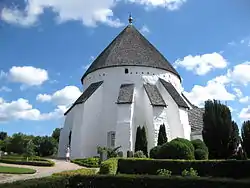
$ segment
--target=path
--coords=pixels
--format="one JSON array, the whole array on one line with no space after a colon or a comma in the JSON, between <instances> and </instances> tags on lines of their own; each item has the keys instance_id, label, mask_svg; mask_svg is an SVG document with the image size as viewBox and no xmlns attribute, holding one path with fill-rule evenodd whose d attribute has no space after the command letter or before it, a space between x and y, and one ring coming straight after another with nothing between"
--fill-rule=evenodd
<instances>
[{"instance_id":1,"label":"path","mask_svg":"<svg viewBox=\"0 0 250 188\"><path fill-rule=\"evenodd\" d=\"M53 159L51 160L55 162L55 166L51 167L37 167L33 166L21 165L8 164L0 163L0 166L6 166L26 168L35 169L37 172L34 174L24 174L20 175L4 174L0 174L0 183L14 182L14 181L30 179L36 178L40 178L50 176L54 173L56 173L69 170L75 170L80 169L85 167L82 167L73 163L67 162L63 160L57 160Z\"/></svg>"}]
</instances>

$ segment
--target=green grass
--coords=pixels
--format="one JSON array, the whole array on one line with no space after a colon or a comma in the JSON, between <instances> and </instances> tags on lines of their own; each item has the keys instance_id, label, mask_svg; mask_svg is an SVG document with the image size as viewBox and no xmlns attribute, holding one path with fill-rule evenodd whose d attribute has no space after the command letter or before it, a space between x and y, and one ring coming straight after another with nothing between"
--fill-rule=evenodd
<instances>
[{"instance_id":1,"label":"green grass","mask_svg":"<svg viewBox=\"0 0 250 188\"><path fill-rule=\"evenodd\" d=\"M7 174L32 174L36 173L36 170L32 169L24 168L12 167L4 166L0 166L0 173Z\"/></svg>"}]
</instances>

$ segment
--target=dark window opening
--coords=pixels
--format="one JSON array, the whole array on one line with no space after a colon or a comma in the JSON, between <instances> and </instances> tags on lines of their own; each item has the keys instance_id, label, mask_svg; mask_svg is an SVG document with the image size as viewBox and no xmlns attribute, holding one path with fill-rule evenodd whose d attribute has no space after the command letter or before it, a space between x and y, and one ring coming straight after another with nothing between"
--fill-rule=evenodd
<instances>
[{"instance_id":1,"label":"dark window opening","mask_svg":"<svg viewBox=\"0 0 250 188\"><path fill-rule=\"evenodd\" d=\"M103 76L105 76L105 73L103 73Z\"/></svg>"},{"instance_id":2,"label":"dark window opening","mask_svg":"<svg viewBox=\"0 0 250 188\"><path fill-rule=\"evenodd\" d=\"M126 67L125 69L125 74L128 74L129 72L129 71Z\"/></svg>"},{"instance_id":3,"label":"dark window opening","mask_svg":"<svg viewBox=\"0 0 250 188\"><path fill-rule=\"evenodd\" d=\"M144 74L144 72L141 73Z\"/></svg>"},{"instance_id":4,"label":"dark window opening","mask_svg":"<svg viewBox=\"0 0 250 188\"><path fill-rule=\"evenodd\" d=\"M146 73L149 74L149 72Z\"/></svg>"},{"instance_id":5,"label":"dark window opening","mask_svg":"<svg viewBox=\"0 0 250 188\"><path fill-rule=\"evenodd\" d=\"M71 145L71 141L72 131L70 131L69 136L69 141L68 144L70 148Z\"/></svg>"},{"instance_id":6,"label":"dark window opening","mask_svg":"<svg viewBox=\"0 0 250 188\"><path fill-rule=\"evenodd\" d=\"M135 73L138 74L138 72Z\"/></svg>"}]
</instances>

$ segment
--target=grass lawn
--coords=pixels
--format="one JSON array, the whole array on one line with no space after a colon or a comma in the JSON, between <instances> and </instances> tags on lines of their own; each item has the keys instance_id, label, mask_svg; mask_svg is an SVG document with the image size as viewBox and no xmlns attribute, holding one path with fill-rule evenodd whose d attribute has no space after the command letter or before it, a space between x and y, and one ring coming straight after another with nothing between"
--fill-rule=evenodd
<instances>
[{"instance_id":1,"label":"grass lawn","mask_svg":"<svg viewBox=\"0 0 250 188\"><path fill-rule=\"evenodd\" d=\"M36 173L36 170L32 169L24 168L10 167L4 166L0 166L0 173L7 174L32 174Z\"/></svg>"}]
</instances>

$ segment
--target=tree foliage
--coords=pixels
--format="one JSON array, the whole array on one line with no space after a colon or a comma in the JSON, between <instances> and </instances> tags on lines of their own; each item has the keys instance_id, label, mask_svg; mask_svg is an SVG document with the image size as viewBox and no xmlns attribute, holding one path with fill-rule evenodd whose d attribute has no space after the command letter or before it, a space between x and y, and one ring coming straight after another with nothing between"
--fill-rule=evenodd
<instances>
[{"instance_id":1,"label":"tree foliage","mask_svg":"<svg viewBox=\"0 0 250 188\"><path fill-rule=\"evenodd\" d=\"M157 144L158 146L162 145L168 141L166 133L165 125L163 124L161 125L160 126L158 136L158 140Z\"/></svg>"},{"instance_id":2,"label":"tree foliage","mask_svg":"<svg viewBox=\"0 0 250 188\"><path fill-rule=\"evenodd\" d=\"M58 142L59 142L60 134L61 129L60 128L56 128L53 132L51 136Z\"/></svg>"},{"instance_id":3,"label":"tree foliage","mask_svg":"<svg viewBox=\"0 0 250 188\"><path fill-rule=\"evenodd\" d=\"M236 146L237 145L235 137L237 131L235 128L235 124L233 123L232 122L231 113L229 109L226 105L222 104L218 101L214 100L214 101L209 100L205 102L205 112L203 116L203 120L204 124L203 131L202 130L203 139L208 148L209 152L209 158L212 159L224 159L228 158L235 152Z\"/></svg>"},{"instance_id":4,"label":"tree foliage","mask_svg":"<svg viewBox=\"0 0 250 188\"><path fill-rule=\"evenodd\" d=\"M148 143L147 141L146 130L144 126L142 128L139 126L138 125L136 135L135 148L135 152L139 151L143 151L143 153L147 156L148 156L148 152L147 147Z\"/></svg>"},{"instance_id":5,"label":"tree foliage","mask_svg":"<svg viewBox=\"0 0 250 188\"><path fill-rule=\"evenodd\" d=\"M242 125L241 136L242 134L242 146L244 151L245 151L248 158L250 157L250 121L248 120L249 121L244 121Z\"/></svg>"},{"instance_id":6,"label":"tree foliage","mask_svg":"<svg viewBox=\"0 0 250 188\"><path fill-rule=\"evenodd\" d=\"M0 140L2 140L2 141L6 139L8 135L7 136L7 132L0 132Z\"/></svg>"}]
</instances>

